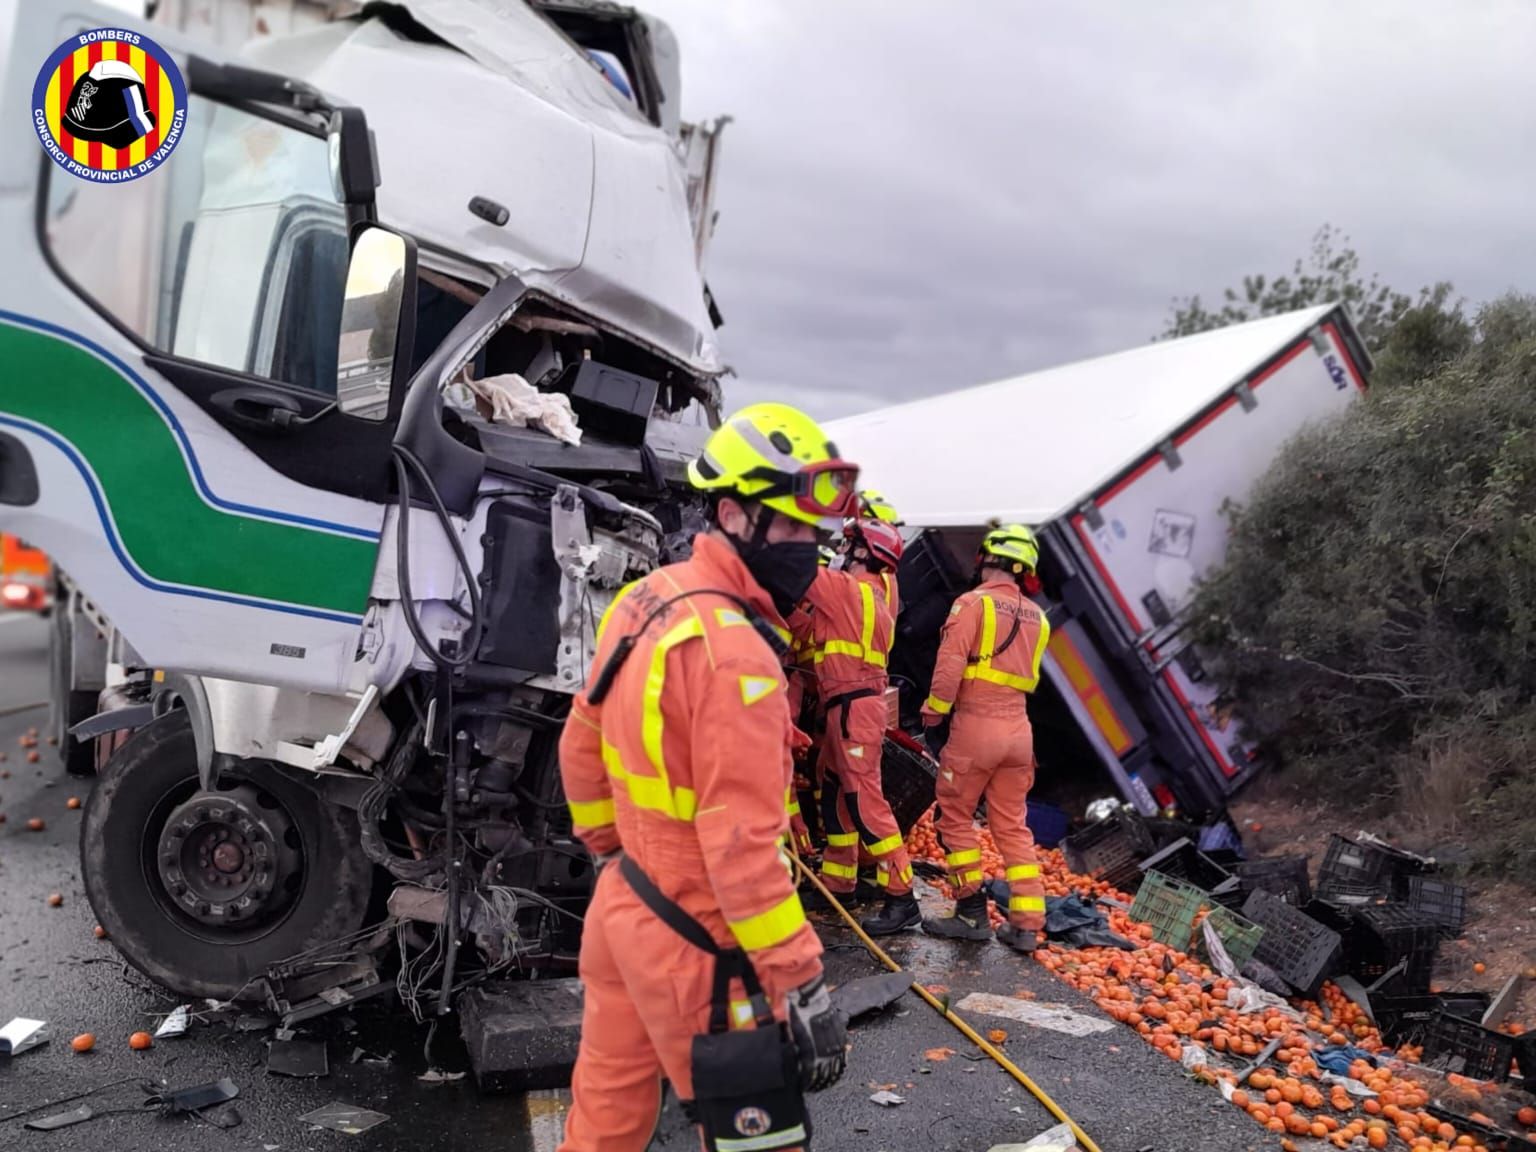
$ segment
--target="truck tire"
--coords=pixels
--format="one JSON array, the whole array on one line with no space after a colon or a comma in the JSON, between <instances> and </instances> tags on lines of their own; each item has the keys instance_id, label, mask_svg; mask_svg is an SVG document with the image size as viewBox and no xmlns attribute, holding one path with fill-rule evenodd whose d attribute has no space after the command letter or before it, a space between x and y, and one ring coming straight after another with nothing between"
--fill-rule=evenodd
<instances>
[{"instance_id":1,"label":"truck tire","mask_svg":"<svg viewBox=\"0 0 1536 1152\"><path fill-rule=\"evenodd\" d=\"M72 680L70 664L73 654L72 617L69 603L56 600L50 630L50 732L56 740L59 759L70 776L88 777L94 774L94 741L82 743L69 735L68 728L95 715L99 696L95 691L75 691L70 688Z\"/></svg>"},{"instance_id":2,"label":"truck tire","mask_svg":"<svg viewBox=\"0 0 1536 1152\"><path fill-rule=\"evenodd\" d=\"M128 962L156 982L186 996L244 999L260 996L259 979L272 964L357 931L367 912L373 870L361 851L355 813L326 804L317 794L263 762L250 762L223 775L217 792L203 793L198 784L194 737L185 714L177 710L155 720L129 737L87 802L81 829L82 873L87 896L101 926Z\"/></svg>"}]
</instances>

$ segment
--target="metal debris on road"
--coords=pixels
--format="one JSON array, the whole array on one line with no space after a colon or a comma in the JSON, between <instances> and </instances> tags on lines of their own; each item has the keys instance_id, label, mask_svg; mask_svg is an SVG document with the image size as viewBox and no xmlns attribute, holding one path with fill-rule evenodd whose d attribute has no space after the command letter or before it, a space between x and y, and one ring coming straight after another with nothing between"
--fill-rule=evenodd
<instances>
[{"instance_id":1,"label":"metal debris on road","mask_svg":"<svg viewBox=\"0 0 1536 1152\"><path fill-rule=\"evenodd\" d=\"M320 1041L274 1040L268 1043L267 1071L272 1074L296 1078L316 1078L329 1075L328 1055L325 1043Z\"/></svg>"},{"instance_id":2,"label":"metal debris on road","mask_svg":"<svg viewBox=\"0 0 1536 1152\"><path fill-rule=\"evenodd\" d=\"M82 1123L93 1118L97 1114L87 1105L82 1105L70 1111L58 1113L28 1122L23 1127L38 1131L52 1131Z\"/></svg>"},{"instance_id":3,"label":"metal debris on road","mask_svg":"<svg viewBox=\"0 0 1536 1152\"><path fill-rule=\"evenodd\" d=\"M1113 1030L1115 1026L1114 1022L1106 1018L1091 1016L1078 1012L1065 1005L1023 1001L1010 997L987 993L972 993L959 1002L957 1009L962 1012L972 1012L990 1016L999 1017L1077 1037Z\"/></svg>"},{"instance_id":4,"label":"metal debris on road","mask_svg":"<svg viewBox=\"0 0 1536 1152\"><path fill-rule=\"evenodd\" d=\"M191 1016L191 1005L181 1005L169 1013L153 1035L156 1040L183 1036L190 1026Z\"/></svg>"},{"instance_id":5,"label":"metal debris on road","mask_svg":"<svg viewBox=\"0 0 1536 1152\"><path fill-rule=\"evenodd\" d=\"M239 1089L232 1080L226 1077L216 1081L180 1089L168 1090L151 1094L145 1100L145 1106L159 1106L168 1114L199 1112L233 1100L239 1095Z\"/></svg>"},{"instance_id":6,"label":"metal debris on road","mask_svg":"<svg viewBox=\"0 0 1536 1152\"><path fill-rule=\"evenodd\" d=\"M50 1037L45 1021L16 1017L0 1029L0 1055L15 1056L47 1043Z\"/></svg>"},{"instance_id":7,"label":"metal debris on road","mask_svg":"<svg viewBox=\"0 0 1536 1152\"><path fill-rule=\"evenodd\" d=\"M323 1106L300 1117L300 1121L316 1127L353 1135L360 1134L387 1121L390 1117L381 1113L353 1106L337 1101Z\"/></svg>"},{"instance_id":8,"label":"metal debris on road","mask_svg":"<svg viewBox=\"0 0 1536 1152\"><path fill-rule=\"evenodd\" d=\"M901 1105L906 1102L904 1097L890 1091L883 1090L873 1094L869 1097L870 1101L884 1107L893 1107Z\"/></svg>"},{"instance_id":9,"label":"metal debris on road","mask_svg":"<svg viewBox=\"0 0 1536 1152\"><path fill-rule=\"evenodd\" d=\"M910 989L913 979L911 972L891 972L853 980L841 985L831 993L832 1002L852 1021L864 1015L881 1010L895 1003Z\"/></svg>"}]
</instances>

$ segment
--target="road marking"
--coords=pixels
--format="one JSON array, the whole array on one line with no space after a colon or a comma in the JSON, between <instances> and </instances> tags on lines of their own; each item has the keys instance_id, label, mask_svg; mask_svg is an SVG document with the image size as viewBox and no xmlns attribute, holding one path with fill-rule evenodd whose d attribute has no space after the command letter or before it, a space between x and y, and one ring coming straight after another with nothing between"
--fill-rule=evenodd
<instances>
[{"instance_id":1,"label":"road marking","mask_svg":"<svg viewBox=\"0 0 1536 1152\"><path fill-rule=\"evenodd\" d=\"M1027 1001L986 993L972 993L959 1002L957 1008L963 1012L973 1012L1002 1018L1079 1037L1114 1029L1115 1024L1109 1019L1082 1014L1065 1005Z\"/></svg>"},{"instance_id":2,"label":"road marking","mask_svg":"<svg viewBox=\"0 0 1536 1152\"><path fill-rule=\"evenodd\" d=\"M528 1129L534 1152L554 1152L563 1139L566 1113L570 1102L569 1092L560 1090L535 1090L525 1094L525 1107Z\"/></svg>"}]
</instances>

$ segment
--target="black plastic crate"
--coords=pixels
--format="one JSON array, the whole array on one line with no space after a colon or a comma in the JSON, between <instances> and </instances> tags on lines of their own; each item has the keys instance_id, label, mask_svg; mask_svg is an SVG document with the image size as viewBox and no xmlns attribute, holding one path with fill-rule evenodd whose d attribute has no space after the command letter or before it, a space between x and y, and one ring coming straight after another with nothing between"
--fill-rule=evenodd
<instances>
[{"instance_id":1,"label":"black plastic crate","mask_svg":"<svg viewBox=\"0 0 1536 1152\"><path fill-rule=\"evenodd\" d=\"M1140 868L1143 873L1155 871L1184 880L1208 893L1213 893L1229 883L1232 875L1213 862L1196 848L1193 841L1183 837L1140 862Z\"/></svg>"},{"instance_id":2,"label":"black plastic crate","mask_svg":"<svg viewBox=\"0 0 1536 1152\"><path fill-rule=\"evenodd\" d=\"M1428 867L1426 862L1412 855L1387 845L1368 841L1353 841L1335 833L1331 839L1318 875L1317 894L1324 899L1333 900L1336 893L1357 897L1364 893L1375 893L1382 899L1406 899L1409 877L1424 873Z\"/></svg>"},{"instance_id":3,"label":"black plastic crate","mask_svg":"<svg viewBox=\"0 0 1536 1152\"><path fill-rule=\"evenodd\" d=\"M1255 953L1255 958L1272 969L1291 986L1305 993L1313 993L1324 978L1335 970L1342 948L1340 934L1287 903L1272 893L1261 889L1249 894L1243 909L1245 918L1265 929Z\"/></svg>"},{"instance_id":4,"label":"black plastic crate","mask_svg":"<svg viewBox=\"0 0 1536 1152\"><path fill-rule=\"evenodd\" d=\"M932 761L909 744L904 734L900 740L887 735L883 745L881 766L882 788L902 835L906 836L935 801L936 770Z\"/></svg>"},{"instance_id":5,"label":"black plastic crate","mask_svg":"<svg viewBox=\"0 0 1536 1152\"><path fill-rule=\"evenodd\" d=\"M1465 886L1428 876L1416 875L1408 878L1408 905L1416 910L1433 918L1440 926L1443 934L1450 938L1460 936L1464 929L1467 910L1467 895Z\"/></svg>"},{"instance_id":6,"label":"black plastic crate","mask_svg":"<svg viewBox=\"0 0 1536 1152\"><path fill-rule=\"evenodd\" d=\"M1360 930L1349 938L1345 963L1350 973L1367 985L1374 983L1402 961L1407 960L1406 970L1390 980L1385 990L1398 993L1416 994L1429 992L1434 962L1441 938L1440 927L1435 920L1404 905L1386 904L1362 908L1354 915Z\"/></svg>"},{"instance_id":7,"label":"black plastic crate","mask_svg":"<svg viewBox=\"0 0 1536 1152\"><path fill-rule=\"evenodd\" d=\"M1133 892L1139 887L1141 876L1140 861L1153 851L1152 837L1143 820L1134 812L1123 809L1067 837L1061 849L1071 872L1101 880L1122 891Z\"/></svg>"},{"instance_id":8,"label":"black plastic crate","mask_svg":"<svg viewBox=\"0 0 1536 1152\"><path fill-rule=\"evenodd\" d=\"M1262 889L1278 896L1293 907L1302 908L1311 900L1311 893L1307 857L1303 855L1287 855L1244 861L1235 865L1245 893Z\"/></svg>"},{"instance_id":9,"label":"black plastic crate","mask_svg":"<svg viewBox=\"0 0 1536 1152\"><path fill-rule=\"evenodd\" d=\"M1477 1023L1460 1018L1442 1009L1425 1024L1423 1032L1424 1055L1423 1062L1427 1067L1461 1074L1474 1079L1502 1082L1507 1081L1516 1050L1515 1038L1483 1027Z\"/></svg>"},{"instance_id":10,"label":"black plastic crate","mask_svg":"<svg viewBox=\"0 0 1536 1152\"><path fill-rule=\"evenodd\" d=\"M1372 1018L1386 1043L1395 1047L1404 1044L1417 1044L1423 1041L1425 1026L1442 1010L1461 1019L1479 1023L1491 1002L1491 995L1479 992L1395 995L1380 992L1369 995Z\"/></svg>"},{"instance_id":11,"label":"black plastic crate","mask_svg":"<svg viewBox=\"0 0 1536 1152\"><path fill-rule=\"evenodd\" d=\"M1515 1056L1524 1087L1529 1092L1536 1092L1536 1033L1527 1033L1515 1038Z\"/></svg>"}]
</instances>

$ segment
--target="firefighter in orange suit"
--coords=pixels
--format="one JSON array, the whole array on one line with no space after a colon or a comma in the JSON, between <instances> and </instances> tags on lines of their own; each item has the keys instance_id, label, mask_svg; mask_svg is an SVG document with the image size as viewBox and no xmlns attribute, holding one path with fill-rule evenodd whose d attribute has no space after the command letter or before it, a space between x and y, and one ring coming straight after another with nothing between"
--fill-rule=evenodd
<instances>
[{"instance_id":1,"label":"firefighter in orange suit","mask_svg":"<svg viewBox=\"0 0 1536 1152\"><path fill-rule=\"evenodd\" d=\"M1033 577L1039 554L1038 543L1029 527L1009 524L987 533L978 556L979 586L958 598L942 631L940 650L923 714L929 748L937 748L946 721L950 731L940 754L937 826L957 904L952 916L922 923L928 934L973 941L991 938L978 835L972 819L982 796L986 796L989 827L1004 861L1009 889L1008 923L997 930L998 939L1021 952L1034 951L1045 922L1045 894L1031 833L1026 822L1026 800L1036 768L1025 696L1036 688L1050 627L1043 612L1025 595L1022 584Z\"/></svg>"},{"instance_id":2,"label":"firefighter in orange suit","mask_svg":"<svg viewBox=\"0 0 1536 1152\"><path fill-rule=\"evenodd\" d=\"M781 664L787 636L783 618L805 594L818 570L817 533L837 527L854 497L857 469L842 461L815 421L786 405L766 404L744 408L713 433L689 471L691 482L712 499L713 529L696 538L691 559L655 571L624 590L600 628L590 681L575 701L560 744L562 778L575 829L600 866L579 953L586 1003L563 1152L641 1152L651 1140L665 1077L701 1128L706 1148L801 1149L810 1142L801 1091L825 1088L841 1077L845 1061L845 1021L829 1001L818 939L805 916L779 842L786 833L792 727Z\"/></svg>"},{"instance_id":3,"label":"firefighter in orange suit","mask_svg":"<svg viewBox=\"0 0 1536 1152\"><path fill-rule=\"evenodd\" d=\"M887 666L896 621L887 597L886 577L898 567L904 546L900 532L885 521L860 517L846 523L843 570L822 570L809 592L819 696L827 717L821 754L823 823L827 842L821 867L823 883L835 894L857 899L860 842L876 866L876 882L885 899L881 911L861 923L873 935L890 935L918 925L922 917L912 890L912 869L901 833L882 790L881 757L887 722Z\"/></svg>"}]
</instances>

